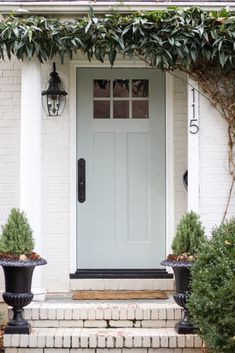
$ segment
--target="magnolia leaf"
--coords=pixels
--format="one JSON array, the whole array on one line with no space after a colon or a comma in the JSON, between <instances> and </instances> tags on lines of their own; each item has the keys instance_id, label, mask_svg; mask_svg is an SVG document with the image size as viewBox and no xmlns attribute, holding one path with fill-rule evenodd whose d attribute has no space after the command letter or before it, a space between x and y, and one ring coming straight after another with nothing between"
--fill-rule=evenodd
<instances>
[{"instance_id":1,"label":"magnolia leaf","mask_svg":"<svg viewBox=\"0 0 235 353\"><path fill-rule=\"evenodd\" d=\"M191 49L190 54L193 61L194 63L196 60L196 53L193 49L192 51Z\"/></svg>"},{"instance_id":2,"label":"magnolia leaf","mask_svg":"<svg viewBox=\"0 0 235 353\"><path fill-rule=\"evenodd\" d=\"M204 32L204 27L202 26L201 25L198 29L198 31L201 38Z\"/></svg>"},{"instance_id":3,"label":"magnolia leaf","mask_svg":"<svg viewBox=\"0 0 235 353\"><path fill-rule=\"evenodd\" d=\"M32 37L33 33L31 29L29 29L28 34L29 38L29 42L33 41L32 40Z\"/></svg>"},{"instance_id":4,"label":"magnolia leaf","mask_svg":"<svg viewBox=\"0 0 235 353\"><path fill-rule=\"evenodd\" d=\"M26 48L27 54L29 59L31 59L32 58L33 50L31 46L27 45L25 46Z\"/></svg>"},{"instance_id":5,"label":"magnolia leaf","mask_svg":"<svg viewBox=\"0 0 235 353\"><path fill-rule=\"evenodd\" d=\"M117 52L115 49L114 50L110 50L108 55L109 57L109 61L112 67L114 63L116 58Z\"/></svg>"},{"instance_id":6,"label":"magnolia leaf","mask_svg":"<svg viewBox=\"0 0 235 353\"><path fill-rule=\"evenodd\" d=\"M222 38L219 42L218 47L218 49L220 52L223 42Z\"/></svg>"},{"instance_id":7,"label":"magnolia leaf","mask_svg":"<svg viewBox=\"0 0 235 353\"><path fill-rule=\"evenodd\" d=\"M21 42L15 42L14 45L14 50L16 50L17 51L25 45L25 43L24 43L20 41Z\"/></svg>"},{"instance_id":8,"label":"magnolia leaf","mask_svg":"<svg viewBox=\"0 0 235 353\"><path fill-rule=\"evenodd\" d=\"M85 29L85 33L89 33L88 32L92 24L92 20L90 18L89 21L86 26Z\"/></svg>"},{"instance_id":9,"label":"magnolia leaf","mask_svg":"<svg viewBox=\"0 0 235 353\"><path fill-rule=\"evenodd\" d=\"M127 26L122 32L122 37L129 31L131 27L129 26Z\"/></svg>"},{"instance_id":10,"label":"magnolia leaf","mask_svg":"<svg viewBox=\"0 0 235 353\"><path fill-rule=\"evenodd\" d=\"M219 60L222 67L224 67L226 60L224 52L219 52Z\"/></svg>"},{"instance_id":11,"label":"magnolia leaf","mask_svg":"<svg viewBox=\"0 0 235 353\"><path fill-rule=\"evenodd\" d=\"M16 37L20 36L19 35L19 30L16 26L14 29L13 27L13 31Z\"/></svg>"}]
</instances>

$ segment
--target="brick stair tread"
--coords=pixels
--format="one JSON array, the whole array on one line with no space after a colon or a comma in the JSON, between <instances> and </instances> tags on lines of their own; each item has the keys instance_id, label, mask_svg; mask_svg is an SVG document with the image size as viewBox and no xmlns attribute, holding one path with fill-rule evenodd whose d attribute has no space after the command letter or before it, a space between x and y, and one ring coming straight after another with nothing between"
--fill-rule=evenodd
<instances>
[{"instance_id":1,"label":"brick stair tread","mask_svg":"<svg viewBox=\"0 0 235 353\"><path fill-rule=\"evenodd\" d=\"M25 308L25 311L34 311L36 313L37 310L55 310L59 311L64 310L78 310L76 309L85 310L103 310L107 309L116 310L135 309L148 310L163 309L167 310L174 309L181 309L172 299L168 300L152 301L93 301L75 301L69 300L65 302L59 300L57 301L50 300L42 302L33 302Z\"/></svg>"},{"instance_id":2,"label":"brick stair tread","mask_svg":"<svg viewBox=\"0 0 235 353\"><path fill-rule=\"evenodd\" d=\"M173 328L160 329L126 328L113 329L83 328L34 328L30 335L8 335L4 335L4 347L14 347L35 348L39 347L64 348L123 348L146 348L150 347L155 348L168 348L196 348L202 346L202 341L200 337L196 335L178 335Z\"/></svg>"},{"instance_id":3,"label":"brick stair tread","mask_svg":"<svg viewBox=\"0 0 235 353\"><path fill-rule=\"evenodd\" d=\"M113 300L108 301L108 300L103 301L99 300L95 301L94 300L90 301L79 301L73 300L69 298L64 301L60 299L46 299L46 301L32 301L25 309L32 308L66 308L85 307L89 308L90 307L100 308L107 307L111 308L124 307L136 307L149 308L153 307L166 308L174 308L179 307L172 298L164 300L122 300L117 301Z\"/></svg>"},{"instance_id":4,"label":"brick stair tread","mask_svg":"<svg viewBox=\"0 0 235 353\"><path fill-rule=\"evenodd\" d=\"M82 302L72 301L62 302L64 301L54 302L49 300L45 302L34 302L25 308L24 317L32 322L33 327L65 327L71 325L70 327L84 327L120 327L123 321L123 327L174 327L175 322L182 318L182 309L175 303L171 300L163 301L160 302L156 301L145 302L140 301L116 302ZM119 320L120 321L120 325L118 326L114 324ZM110 326L110 321L112 322Z\"/></svg>"}]
</instances>

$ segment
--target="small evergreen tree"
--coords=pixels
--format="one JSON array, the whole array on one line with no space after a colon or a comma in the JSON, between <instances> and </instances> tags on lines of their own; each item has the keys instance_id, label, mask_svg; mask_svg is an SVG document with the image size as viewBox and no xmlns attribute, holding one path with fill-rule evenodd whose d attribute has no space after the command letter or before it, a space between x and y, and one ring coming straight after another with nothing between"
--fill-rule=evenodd
<instances>
[{"instance_id":1,"label":"small evergreen tree","mask_svg":"<svg viewBox=\"0 0 235 353\"><path fill-rule=\"evenodd\" d=\"M32 230L29 225L28 221L24 212L20 212L20 210L13 208L11 211L6 224L2 228L2 234L0 240L0 252L2 253L14 255L19 256L23 254L27 255L31 253L34 248L34 241L32 235Z\"/></svg>"},{"instance_id":2,"label":"small evergreen tree","mask_svg":"<svg viewBox=\"0 0 235 353\"><path fill-rule=\"evenodd\" d=\"M193 317L195 323L199 329L200 334L204 340L210 352L217 353L231 353L235 352L235 217L228 222L223 224L213 232L211 240L207 242L202 246L195 262L191 268L192 278L192 293L188 305L190 313Z\"/></svg>"},{"instance_id":3,"label":"small evergreen tree","mask_svg":"<svg viewBox=\"0 0 235 353\"><path fill-rule=\"evenodd\" d=\"M195 255L200 245L205 241L205 237L204 230L199 220L199 216L195 212L191 211L184 214L179 223L176 230L176 234L173 240L172 245L172 249L175 255L180 255L184 254L191 255Z\"/></svg>"}]
</instances>

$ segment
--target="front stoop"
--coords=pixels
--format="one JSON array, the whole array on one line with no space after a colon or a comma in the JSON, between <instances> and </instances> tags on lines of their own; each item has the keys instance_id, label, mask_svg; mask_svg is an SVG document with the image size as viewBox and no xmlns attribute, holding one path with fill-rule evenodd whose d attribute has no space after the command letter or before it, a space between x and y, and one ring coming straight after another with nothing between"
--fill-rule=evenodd
<instances>
[{"instance_id":1,"label":"front stoop","mask_svg":"<svg viewBox=\"0 0 235 353\"><path fill-rule=\"evenodd\" d=\"M181 308L171 300L151 301L113 301L105 302L101 301L93 302L62 300L55 299L42 302L32 302L25 310L25 316L30 322L33 328L31 335L4 335L5 353L127 353L201 353L202 341L197 335L179 335L175 332L174 325L182 316Z\"/></svg>"}]
</instances>

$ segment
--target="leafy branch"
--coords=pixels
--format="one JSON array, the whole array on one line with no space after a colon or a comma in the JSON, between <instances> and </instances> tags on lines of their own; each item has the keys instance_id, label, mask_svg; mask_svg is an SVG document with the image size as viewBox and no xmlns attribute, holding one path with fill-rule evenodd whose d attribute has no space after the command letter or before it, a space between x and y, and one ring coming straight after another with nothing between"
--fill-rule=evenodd
<instances>
[{"instance_id":1,"label":"leafy branch","mask_svg":"<svg viewBox=\"0 0 235 353\"><path fill-rule=\"evenodd\" d=\"M140 57L150 65L164 70L183 69L189 69L199 63L218 65L226 71L234 70L235 64L234 42L235 36L235 23L233 14L226 10L206 12L198 8L193 8L185 10L170 8L164 11L145 12L126 15L113 12L97 18L92 11L86 17L68 21L64 21L57 18L48 18L40 16L24 16L20 17L8 16L0 23L0 60L7 56L10 60L12 53L19 59L37 57L42 62L51 59L58 54L63 62L65 55L72 57L74 52L81 50L90 60L94 58L102 62L107 58L113 66L117 54L132 57Z\"/></svg>"}]
</instances>

